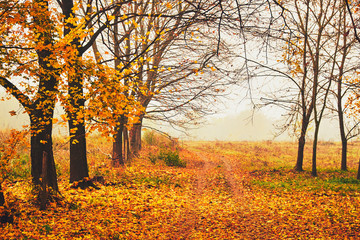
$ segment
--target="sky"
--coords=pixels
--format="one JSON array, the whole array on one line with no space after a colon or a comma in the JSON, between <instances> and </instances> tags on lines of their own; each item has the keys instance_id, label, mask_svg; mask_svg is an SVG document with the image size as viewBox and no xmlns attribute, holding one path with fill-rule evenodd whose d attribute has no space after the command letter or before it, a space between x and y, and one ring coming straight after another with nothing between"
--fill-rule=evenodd
<instances>
[{"instance_id":1,"label":"sky","mask_svg":"<svg viewBox=\"0 0 360 240\"><path fill-rule=\"evenodd\" d=\"M23 125L29 125L30 123L28 115L24 113L23 114L24 110L15 98L11 97L10 100L2 101L0 101L0 129L21 129ZM55 134L59 134L65 130L58 127L54 126L53 133ZM17 114L13 116L10 115L9 111L16 111ZM0 96L5 96L5 93L1 92L0 91ZM59 112L61 110L57 109L56 108L55 113L55 114Z\"/></svg>"},{"instance_id":2,"label":"sky","mask_svg":"<svg viewBox=\"0 0 360 240\"><path fill-rule=\"evenodd\" d=\"M0 102L0 129L8 129L15 128L19 129L23 125L29 124L29 120L27 115L21 113L19 104L18 103L14 98L9 99L11 100L1 101ZM9 112L13 110L17 112L17 115L13 116L11 116ZM6 94L2 93L1 95L3 96Z\"/></svg>"}]
</instances>

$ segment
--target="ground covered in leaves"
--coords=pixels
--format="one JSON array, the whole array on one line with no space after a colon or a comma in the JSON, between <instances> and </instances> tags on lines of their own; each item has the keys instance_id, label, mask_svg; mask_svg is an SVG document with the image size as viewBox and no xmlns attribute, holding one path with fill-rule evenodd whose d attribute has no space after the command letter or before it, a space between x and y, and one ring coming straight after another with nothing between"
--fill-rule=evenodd
<instances>
[{"instance_id":1,"label":"ground covered in leaves","mask_svg":"<svg viewBox=\"0 0 360 240\"><path fill-rule=\"evenodd\" d=\"M66 156L61 151L56 154L65 157L57 162L60 182L61 201L50 203L46 210L40 211L32 195L28 177L7 179L3 184L7 201L5 211L11 211L14 223L0 225L0 238L5 239L357 239L360 231L360 182L355 179L356 174L354 170L343 172L336 170L340 162L340 144L320 143L319 156L319 177L313 179L308 171L296 174L292 169L296 155L296 144L290 143L262 142L253 143L247 142L232 143L212 142L189 142L180 145L180 158L186 162L186 167L166 166L162 161L154 159L158 150L155 146L145 146L141 157L134 159L124 167L115 169L108 166L107 149L98 143L90 144L90 167L92 176L103 176L104 180L96 183L101 189L72 189L67 182ZM350 169L355 169L358 145L350 145L349 162ZM305 163L306 171L310 168L310 155L308 148Z\"/></svg>"}]
</instances>

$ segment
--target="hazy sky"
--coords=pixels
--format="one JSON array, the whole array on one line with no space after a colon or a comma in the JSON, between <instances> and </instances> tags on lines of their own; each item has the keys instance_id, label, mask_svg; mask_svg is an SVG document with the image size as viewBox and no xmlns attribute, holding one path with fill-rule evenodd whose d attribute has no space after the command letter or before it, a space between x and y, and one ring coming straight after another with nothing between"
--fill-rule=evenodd
<instances>
[{"instance_id":1,"label":"hazy sky","mask_svg":"<svg viewBox=\"0 0 360 240\"><path fill-rule=\"evenodd\" d=\"M276 132L274 124L279 121L281 113L275 108L258 111L253 115L248 102L244 101L240 103L238 100L235 99L224 102L225 106L222 107L223 111L208 118L207 124L205 124L196 129L190 130L187 136L180 132L176 132L169 128L163 127L160 130L168 132L173 136L194 140L210 140L233 141L238 141L247 140L251 141L268 140L273 140ZM24 114L16 100L13 97L11 100L0 102L0 128L19 128L23 125L29 124L28 116ZM339 141L337 122L324 121L320 131L320 140ZM295 141L295 139L286 134L274 139L279 140ZM55 127L53 133L58 134L65 131ZM12 110L18 111L16 116L9 116Z\"/></svg>"},{"instance_id":2,"label":"hazy sky","mask_svg":"<svg viewBox=\"0 0 360 240\"><path fill-rule=\"evenodd\" d=\"M0 127L1 129L6 128L21 128L22 125L29 124L29 119L27 115L25 114L21 114L22 111L17 111L21 109L20 108L18 101L13 98L9 99L11 100L1 101L0 102ZM15 116L10 116L9 112L15 110L18 114ZM5 94L1 94L2 97Z\"/></svg>"},{"instance_id":3,"label":"hazy sky","mask_svg":"<svg viewBox=\"0 0 360 240\"><path fill-rule=\"evenodd\" d=\"M12 128L21 129L23 125L29 125L30 123L28 115L23 113L24 109L20 106L18 102L15 98L11 98L10 100L2 101L0 101L0 129L10 129ZM64 131L59 129L59 127L54 126L54 128L53 132L56 134L60 133L60 131ZM9 112L11 111L16 111L17 114L15 116L11 116ZM0 96L4 96L5 94L0 92ZM59 109L55 111L59 112Z\"/></svg>"},{"instance_id":4,"label":"hazy sky","mask_svg":"<svg viewBox=\"0 0 360 240\"><path fill-rule=\"evenodd\" d=\"M277 137L275 137L278 131L274 125L282 122L268 116L260 111L253 115L252 110L248 110L235 114L229 113L229 115L218 118L212 119L209 124L196 130L189 132L194 140L204 140L239 141L247 140L250 141L268 140L285 141L296 141L296 139L287 132ZM320 140L329 141L340 141L338 132L337 121L332 121L324 120L320 133ZM311 139L311 135L310 137L307 139Z\"/></svg>"}]
</instances>

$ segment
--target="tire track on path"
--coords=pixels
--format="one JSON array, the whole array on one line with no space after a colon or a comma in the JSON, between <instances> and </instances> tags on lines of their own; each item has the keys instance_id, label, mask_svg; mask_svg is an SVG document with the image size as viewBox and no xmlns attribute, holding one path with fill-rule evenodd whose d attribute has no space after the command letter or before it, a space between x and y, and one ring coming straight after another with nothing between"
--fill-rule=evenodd
<instances>
[{"instance_id":1,"label":"tire track on path","mask_svg":"<svg viewBox=\"0 0 360 240\"><path fill-rule=\"evenodd\" d=\"M246 200L244 184L243 185L244 173L241 171L237 171L241 173L241 176L238 177L240 177L242 181L240 181L234 177L234 167L231 160L229 160L225 155L224 157L223 155L219 157L223 163L224 165L224 175L233 195L234 199L238 201L244 202Z\"/></svg>"},{"instance_id":2,"label":"tire track on path","mask_svg":"<svg viewBox=\"0 0 360 240\"><path fill-rule=\"evenodd\" d=\"M223 166L222 167L222 172L229 187L233 197L237 201L245 202L247 198L246 195L246 191L243 183L245 179L246 175L243 171L241 171L238 167L234 165L233 161L226 156L219 154L214 153L210 156L213 160L206 156L205 157L206 153L202 152L195 153L204 160L205 165L202 172L198 177L198 181L200 181L199 190L203 191L206 186L203 186L204 178L204 172L219 165Z\"/></svg>"},{"instance_id":3,"label":"tire track on path","mask_svg":"<svg viewBox=\"0 0 360 240\"><path fill-rule=\"evenodd\" d=\"M205 157L200 153L196 151L192 151L197 158L201 160L201 164L196 167L196 182L194 182L192 197L190 200L191 209L187 209L185 214L186 216L186 221L182 222L183 226L182 230L180 232L178 239L193 239L192 234L196 231L199 226L200 219L199 212L200 212L199 203L208 185L207 174L210 170L216 166L213 162L209 161L209 159Z\"/></svg>"},{"instance_id":4,"label":"tire track on path","mask_svg":"<svg viewBox=\"0 0 360 240\"><path fill-rule=\"evenodd\" d=\"M213 190L214 174L219 173L219 177L223 179L223 182L219 182L220 185L229 192L229 196L238 204L236 204L238 211L242 211L243 207L246 208L249 203L243 182L244 178L243 172L239 170L232 160L225 156L220 154L212 153L207 152L201 149L192 149L191 151L198 160L195 172L196 176L194 179L190 202L189 206L185 213L185 220L182 222L183 226L176 239L195 239L197 231L203 231L201 224L203 220L204 209L201 209L201 204L203 204L207 194Z\"/></svg>"}]
</instances>

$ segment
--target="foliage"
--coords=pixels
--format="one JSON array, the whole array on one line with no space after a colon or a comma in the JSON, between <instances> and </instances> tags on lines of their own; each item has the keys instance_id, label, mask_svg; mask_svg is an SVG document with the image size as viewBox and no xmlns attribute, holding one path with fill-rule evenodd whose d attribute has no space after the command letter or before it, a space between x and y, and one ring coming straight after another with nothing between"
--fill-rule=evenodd
<instances>
[{"instance_id":1,"label":"foliage","mask_svg":"<svg viewBox=\"0 0 360 240\"><path fill-rule=\"evenodd\" d=\"M155 133L154 131L150 131L146 130L143 135L143 140L145 144L153 146L157 145L157 141L158 142L156 138Z\"/></svg>"},{"instance_id":2,"label":"foliage","mask_svg":"<svg viewBox=\"0 0 360 240\"><path fill-rule=\"evenodd\" d=\"M181 159L178 152L170 150L171 149L161 149L159 153L158 158L163 161L168 166L184 167L186 166L186 162Z\"/></svg>"},{"instance_id":3,"label":"foliage","mask_svg":"<svg viewBox=\"0 0 360 240\"><path fill-rule=\"evenodd\" d=\"M28 177L29 169L29 162L28 153L26 152L26 148L28 145L26 141L28 140L26 137L29 131L19 131L14 129L12 130L1 130L0 133L0 185L6 178L11 177L12 180L19 177L21 178Z\"/></svg>"},{"instance_id":4,"label":"foliage","mask_svg":"<svg viewBox=\"0 0 360 240\"><path fill-rule=\"evenodd\" d=\"M151 153L149 155L149 159L152 164L156 164L156 162L158 158L157 156Z\"/></svg>"},{"instance_id":5,"label":"foliage","mask_svg":"<svg viewBox=\"0 0 360 240\"><path fill-rule=\"evenodd\" d=\"M309 148L305 152L305 173L296 174L291 168L294 164L296 153L296 144L281 142L216 142L212 143L190 142L177 154L188 163L185 168L175 168L160 164L152 165L146 156L153 150L154 146L146 146L141 155L125 167L116 169L111 168L111 160L106 157L106 153L111 151L103 137L95 136L89 138L90 149L89 158L91 175L97 171L104 176L104 181L98 184L102 189L75 190L71 188L65 179L60 178L59 186L64 200L51 203L46 211L39 211L37 206L33 204L30 183L19 178L14 182L6 180L3 185L7 201L4 209L8 209L13 218L13 224L5 224L0 229L0 235L7 239L50 239L59 238L72 239L76 238L87 239L248 239L256 238L277 239L307 239L311 238L334 239L356 238L359 228L360 191L358 181L354 179L357 157L357 149L360 143L351 143L348 172L334 170L340 163L339 144L320 143L319 150L320 177L312 178L309 171L311 164ZM67 161L59 164L66 165Z\"/></svg>"},{"instance_id":6,"label":"foliage","mask_svg":"<svg viewBox=\"0 0 360 240\"><path fill-rule=\"evenodd\" d=\"M337 145L320 146L318 152L320 176L314 179L307 173L296 174L290 169L297 149L290 143L218 143L212 144L190 143L186 149L175 149L176 140L164 140L151 132L144 138L148 145L141 156L118 168L111 167L107 142L99 136L86 145L85 121L93 121L89 128L110 135L125 132L124 128L141 121L145 113L157 120L166 120L181 113L185 117L172 121L183 126L207 112L203 106L209 106L222 89L216 79L213 58L220 55L221 33L211 30L215 27L220 29L225 7L239 12L239 7L222 1L205 2L141 1L59 1L36 0L10 1L0 0L0 84L22 104L31 121L31 155L32 173L37 171L36 182L45 182L42 176L47 176L45 169L53 176L53 187L57 186L54 160L50 159L52 166L42 165L43 149L52 157L52 125L59 120L52 117L56 102L61 101L67 113L62 117L62 123L68 122L70 130L70 161L79 170L73 185L84 186L98 178L101 189L73 190L62 176L68 176L68 150L56 141L54 145L57 162L56 168L60 171L60 190L64 199L49 203L47 211L39 211L34 200L36 196L31 192L32 186L27 178L29 158L25 147L17 154L16 149L25 137L25 132L11 131L8 137L0 143L0 183L6 195L6 203L0 209L0 216L12 219L0 229L0 235L7 239L50 239L54 238L109 239L178 239L281 238L355 238L359 230L359 181L353 178L354 171L338 172L333 170L338 162ZM315 95L322 93L324 85L316 83L319 77L329 79L343 71L341 66L334 74L325 67L337 58L315 50L315 55L305 51L317 33L291 32L296 41L288 40L282 61L290 67L289 77L307 80L302 84L310 91L300 93L306 95L313 90ZM332 47L331 39L347 37L347 33L325 28L319 22L337 25L329 21L336 15L316 14L312 30L319 32L318 39L324 29L328 36L327 45L320 41L317 45ZM310 100L315 112L319 98L325 103L325 98L312 97L301 102ZM349 157L349 168L354 169L355 158L353 153ZM89 154L90 172L95 178L88 178L87 155ZM289 14L288 9L281 9L282 18ZM194 23L209 23L201 29ZM309 168L309 161L305 157L305 170ZM298 41L303 35L311 41ZM281 7L287 1L274 2ZM298 18L303 19L300 6ZM323 66L324 72L319 72L319 64ZM333 13L337 12L337 8L329 7ZM160 159L165 164L154 164ZM310 6L308 1L299 4ZM310 66L313 72L305 73ZM308 122L312 111L310 106ZM87 51L92 46L93 52ZM318 4L314 2L315 11ZM245 29L242 22L240 28Z\"/></svg>"},{"instance_id":7,"label":"foliage","mask_svg":"<svg viewBox=\"0 0 360 240\"><path fill-rule=\"evenodd\" d=\"M150 162L154 164L159 160L163 161L167 166L184 167L186 167L186 162L180 158L178 150L177 142L174 141L169 139L162 135L158 134L153 131L145 131L144 138L144 142L149 146L153 148L154 147L156 146L161 149L154 152L156 152L155 154L153 151L149 153L149 157Z\"/></svg>"},{"instance_id":8,"label":"foliage","mask_svg":"<svg viewBox=\"0 0 360 240\"><path fill-rule=\"evenodd\" d=\"M143 132L142 139L145 144L151 146L156 146L166 148L170 147L173 143L173 141L171 138L171 137L164 133L160 133L153 130L144 129Z\"/></svg>"}]
</instances>

